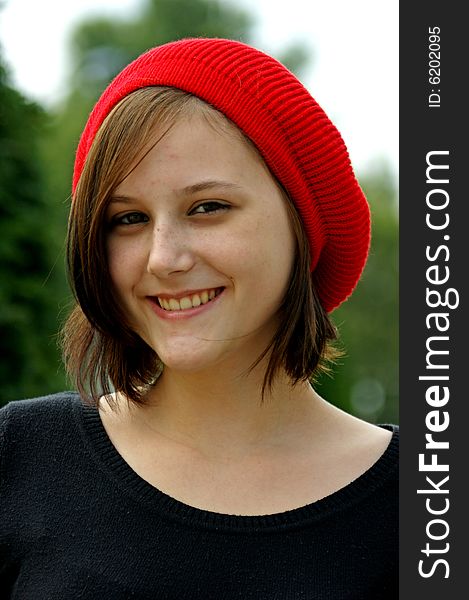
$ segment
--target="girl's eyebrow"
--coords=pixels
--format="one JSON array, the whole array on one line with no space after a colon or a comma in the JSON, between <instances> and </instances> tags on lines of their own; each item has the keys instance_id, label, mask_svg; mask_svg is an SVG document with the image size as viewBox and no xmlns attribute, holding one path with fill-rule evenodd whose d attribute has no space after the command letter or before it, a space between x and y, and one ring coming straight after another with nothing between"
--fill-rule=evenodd
<instances>
[{"instance_id":1,"label":"girl's eyebrow","mask_svg":"<svg viewBox=\"0 0 469 600\"><path fill-rule=\"evenodd\" d=\"M195 194L199 192L219 188L229 190L243 190L242 186L234 183L221 180L204 180L180 189L175 192L179 195L186 196ZM109 199L109 204L114 203L131 203L137 200L136 198L127 195L115 194Z\"/></svg>"},{"instance_id":2,"label":"girl's eyebrow","mask_svg":"<svg viewBox=\"0 0 469 600\"><path fill-rule=\"evenodd\" d=\"M136 200L132 197L123 195L114 195L109 199L109 204L116 203L131 203L135 201Z\"/></svg>"},{"instance_id":3,"label":"girl's eyebrow","mask_svg":"<svg viewBox=\"0 0 469 600\"><path fill-rule=\"evenodd\" d=\"M197 193L197 192L209 190L215 188L221 188L233 190L239 190L243 188L239 185L234 183L221 180L205 180L185 187L180 190L180 193L184 195L189 195Z\"/></svg>"}]
</instances>

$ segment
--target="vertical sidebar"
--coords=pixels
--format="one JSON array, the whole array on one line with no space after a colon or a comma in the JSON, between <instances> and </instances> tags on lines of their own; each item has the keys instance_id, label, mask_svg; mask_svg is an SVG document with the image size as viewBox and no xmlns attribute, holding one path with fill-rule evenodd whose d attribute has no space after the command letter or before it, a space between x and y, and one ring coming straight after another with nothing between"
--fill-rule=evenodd
<instances>
[{"instance_id":1,"label":"vertical sidebar","mask_svg":"<svg viewBox=\"0 0 469 600\"><path fill-rule=\"evenodd\" d=\"M449 599L467 597L469 571L466 565L469 513L468 470L469 450L469 395L467 389L469 342L468 338L469 218L469 199L465 178L469 174L468 114L466 93L469 51L467 47L467 21L463 18L461 4L431 0L420 5L400 4L400 413L401 435L400 518L400 599Z\"/></svg>"}]
</instances>

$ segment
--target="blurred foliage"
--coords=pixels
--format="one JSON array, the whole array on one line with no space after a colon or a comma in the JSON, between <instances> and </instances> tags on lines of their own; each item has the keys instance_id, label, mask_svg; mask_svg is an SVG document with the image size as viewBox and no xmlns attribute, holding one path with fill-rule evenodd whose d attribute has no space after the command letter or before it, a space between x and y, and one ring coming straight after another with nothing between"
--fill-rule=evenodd
<instances>
[{"instance_id":1,"label":"blurred foliage","mask_svg":"<svg viewBox=\"0 0 469 600\"><path fill-rule=\"evenodd\" d=\"M58 389L64 385L60 373L55 341L58 307L56 301L59 284L58 279L50 274L60 246L59 238L52 235L51 212L46 196L38 147L39 141L46 128L47 118L44 112L35 104L29 102L9 86L6 70L0 58L0 300L0 380L1 384L0 403L12 398L24 397L36 394L40 390Z\"/></svg>"},{"instance_id":2,"label":"blurred foliage","mask_svg":"<svg viewBox=\"0 0 469 600\"><path fill-rule=\"evenodd\" d=\"M63 266L63 248L75 150L82 130L92 106L113 76L134 58L150 47L183 37L210 36L237 39L255 45L253 16L233 3L217 0L146 0L131 20L102 17L85 20L75 28L71 40L71 64L67 95L47 115L8 86L3 69L0 81L0 195L0 267L1 287L0 348L2 355L0 370L0 404L8 400L56 391L66 386L54 338L70 299ZM397 421L397 214L392 176L382 167L360 179L371 205L374 225L371 255L362 279L354 295L332 315L339 327L346 356L336 368L333 378L325 377L319 382L318 391L333 403L368 420ZM311 57L311 51L302 44L293 43L277 52L277 58L298 74Z\"/></svg>"}]
</instances>

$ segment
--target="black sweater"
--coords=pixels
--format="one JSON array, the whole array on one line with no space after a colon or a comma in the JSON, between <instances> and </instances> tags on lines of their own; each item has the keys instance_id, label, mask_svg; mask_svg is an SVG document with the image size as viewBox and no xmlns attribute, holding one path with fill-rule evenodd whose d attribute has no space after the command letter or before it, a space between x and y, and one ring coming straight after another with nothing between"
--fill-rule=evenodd
<instances>
[{"instance_id":1,"label":"black sweater","mask_svg":"<svg viewBox=\"0 0 469 600\"><path fill-rule=\"evenodd\" d=\"M397 598L398 530L398 428L384 454L366 473L334 494L306 506L278 514L258 516L224 515L191 507L157 490L134 472L116 451L105 431L96 409L84 406L77 394L70 392L38 399L10 403L0 414L0 598L20 600L187 600L191 599L296 600L305 599L356 600Z\"/></svg>"}]
</instances>

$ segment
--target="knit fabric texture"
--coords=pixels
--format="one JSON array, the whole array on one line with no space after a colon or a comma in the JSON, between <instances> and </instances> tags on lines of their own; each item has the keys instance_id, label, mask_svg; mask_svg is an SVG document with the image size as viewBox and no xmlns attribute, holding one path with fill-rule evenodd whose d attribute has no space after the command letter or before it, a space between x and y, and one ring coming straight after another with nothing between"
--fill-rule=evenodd
<instances>
[{"instance_id":1,"label":"knit fabric texture","mask_svg":"<svg viewBox=\"0 0 469 600\"><path fill-rule=\"evenodd\" d=\"M328 497L296 509L271 515L245 516L216 513L189 506L157 489L136 474L118 453L106 433L97 410L83 405L76 393L65 393L39 399L11 403L0 411L0 598L15 600L392 600L398 597L398 435L397 428L385 453L366 473Z\"/></svg>"},{"instance_id":2,"label":"knit fabric texture","mask_svg":"<svg viewBox=\"0 0 469 600\"><path fill-rule=\"evenodd\" d=\"M290 196L301 216L311 249L313 279L323 306L329 312L343 302L353 291L365 265L370 243L370 214L367 201L355 177L344 141L335 126L299 80L277 60L250 46L234 40L197 38L179 40L149 50L127 66L108 86L93 109L79 142L73 176L73 193L76 187L93 140L104 119L120 100L137 89L149 86L170 86L189 92L214 106L232 121L252 140L272 172Z\"/></svg>"}]
</instances>

